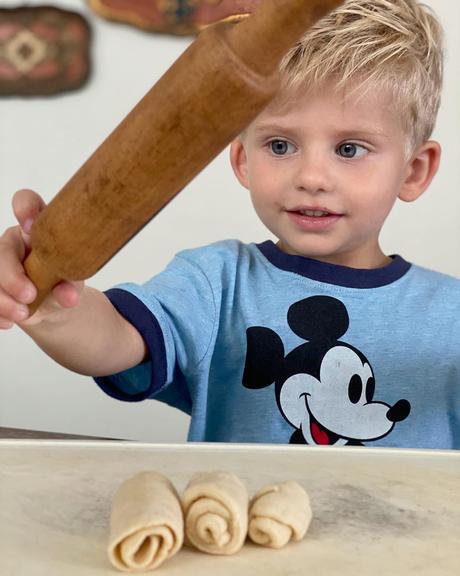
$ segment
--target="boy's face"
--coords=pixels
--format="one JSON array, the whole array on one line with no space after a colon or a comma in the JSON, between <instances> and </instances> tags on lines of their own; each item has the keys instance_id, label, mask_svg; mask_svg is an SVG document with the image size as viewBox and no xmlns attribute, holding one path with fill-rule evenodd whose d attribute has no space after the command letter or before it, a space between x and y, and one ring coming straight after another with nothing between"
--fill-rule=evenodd
<instances>
[{"instance_id":1,"label":"boy's face","mask_svg":"<svg viewBox=\"0 0 460 576\"><path fill-rule=\"evenodd\" d=\"M232 164L239 181L250 191L255 210L262 221L279 240L278 245L285 252L358 268L369 268L384 265L387 260L378 244L379 232L396 199L413 200L424 191L436 171L440 147L434 142L422 159L407 158L407 138L391 106L391 100L386 94L370 92L359 100L359 94L344 96L326 85L322 90L306 94L289 104L279 97L255 119L243 137L232 144L231 153ZM429 165L431 169L429 180L427 174L422 184L420 172ZM421 186L413 185L417 177Z\"/></svg>"}]
</instances>

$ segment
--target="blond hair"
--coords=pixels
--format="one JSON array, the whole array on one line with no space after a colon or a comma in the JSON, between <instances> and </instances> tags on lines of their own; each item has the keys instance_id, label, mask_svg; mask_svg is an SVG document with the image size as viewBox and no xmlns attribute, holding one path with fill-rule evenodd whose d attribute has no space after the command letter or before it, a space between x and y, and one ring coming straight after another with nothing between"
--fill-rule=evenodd
<instances>
[{"instance_id":1,"label":"blond hair","mask_svg":"<svg viewBox=\"0 0 460 576\"><path fill-rule=\"evenodd\" d=\"M346 0L343 4L313 26L285 57L281 64L281 72L284 86L289 88L312 87L333 79L338 89L357 82L361 93L369 89L389 90L404 129L409 138L409 146L413 149L428 139L433 131L440 102L443 72L443 30L432 10L427 6L414 0Z\"/></svg>"}]
</instances>

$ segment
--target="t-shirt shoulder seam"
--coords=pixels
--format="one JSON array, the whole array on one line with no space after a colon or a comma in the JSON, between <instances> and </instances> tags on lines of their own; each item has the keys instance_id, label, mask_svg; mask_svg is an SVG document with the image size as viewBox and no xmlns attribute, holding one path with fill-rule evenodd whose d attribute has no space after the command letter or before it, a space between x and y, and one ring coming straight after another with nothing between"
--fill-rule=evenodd
<instances>
[{"instance_id":1,"label":"t-shirt shoulder seam","mask_svg":"<svg viewBox=\"0 0 460 576\"><path fill-rule=\"evenodd\" d=\"M205 279L210 289L212 295L213 311L214 311L213 326L210 336L209 340L201 357L196 361L195 369L198 370L200 366L207 356L208 354L215 336L217 323L217 308L215 295L214 291L213 286L208 276L200 265L192 259L187 258L185 255L179 254L175 257L185 262L190 266L194 268L200 272Z\"/></svg>"}]
</instances>

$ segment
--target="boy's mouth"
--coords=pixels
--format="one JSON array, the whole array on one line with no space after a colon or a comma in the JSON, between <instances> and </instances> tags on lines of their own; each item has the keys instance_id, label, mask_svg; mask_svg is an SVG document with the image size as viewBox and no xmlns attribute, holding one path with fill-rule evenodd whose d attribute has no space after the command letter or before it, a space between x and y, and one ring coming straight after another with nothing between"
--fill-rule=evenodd
<instances>
[{"instance_id":1,"label":"boy's mouth","mask_svg":"<svg viewBox=\"0 0 460 576\"><path fill-rule=\"evenodd\" d=\"M327 208L323 207L294 207L296 208L286 210L289 212L296 213L303 216L314 217L341 216L342 215L332 211Z\"/></svg>"},{"instance_id":2,"label":"boy's mouth","mask_svg":"<svg viewBox=\"0 0 460 576\"><path fill-rule=\"evenodd\" d=\"M290 218L296 225L306 229L320 229L332 225L338 221L343 215L338 213L333 212L326 208L320 207L300 207L289 210L285 210Z\"/></svg>"},{"instance_id":3,"label":"boy's mouth","mask_svg":"<svg viewBox=\"0 0 460 576\"><path fill-rule=\"evenodd\" d=\"M302 215L312 217L322 217L331 215L331 213L327 211L319 210L299 210L295 212L297 212Z\"/></svg>"}]
</instances>

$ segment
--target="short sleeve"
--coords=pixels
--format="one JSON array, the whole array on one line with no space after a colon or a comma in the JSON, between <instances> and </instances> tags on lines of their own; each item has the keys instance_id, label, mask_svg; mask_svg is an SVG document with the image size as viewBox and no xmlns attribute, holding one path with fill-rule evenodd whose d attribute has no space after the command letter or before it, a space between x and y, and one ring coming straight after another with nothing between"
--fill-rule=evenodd
<instances>
[{"instance_id":1,"label":"short sleeve","mask_svg":"<svg viewBox=\"0 0 460 576\"><path fill-rule=\"evenodd\" d=\"M200 266L178 254L165 270L144 284L123 284L105 292L113 305L139 332L145 341L148 351L148 359L140 365L117 374L94 378L98 385L110 396L125 401L139 401L148 398L158 399L189 413L191 409L191 394L187 384L189 377L195 373L208 353L215 334L216 312L214 293L209 279Z\"/></svg>"}]
</instances>

